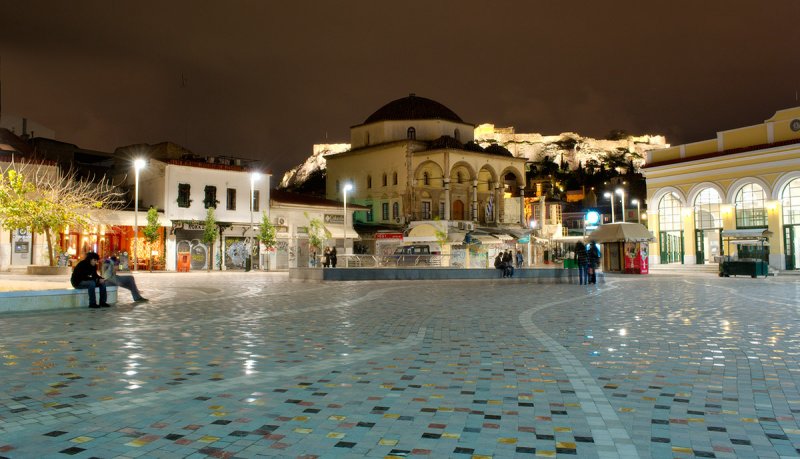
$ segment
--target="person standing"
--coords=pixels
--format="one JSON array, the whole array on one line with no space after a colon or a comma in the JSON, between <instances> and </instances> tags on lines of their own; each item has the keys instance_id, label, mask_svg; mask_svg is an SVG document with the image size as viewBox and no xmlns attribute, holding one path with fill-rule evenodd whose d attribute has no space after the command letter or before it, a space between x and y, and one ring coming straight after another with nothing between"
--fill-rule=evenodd
<instances>
[{"instance_id":1,"label":"person standing","mask_svg":"<svg viewBox=\"0 0 800 459\"><path fill-rule=\"evenodd\" d=\"M524 258L522 254L521 250L518 249L516 253L516 265L517 269L523 268L522 267L524 262Z\"/></svg>"},{"instance_id":2,"label":"person standing","mask_svg":"<svg viewBox=\"0 0 800 459\"><path fill-rule=\"evenodd\" d=\"M331 267L335 268L337 264L337 254L336 247L332 247L330 253L330 261Z\"/></svg>"},{"instance_id":3,"label":"person standing","mask_svg":"<svg viewBox=\"0 0 800 459\"><path fill-rule=\"evenodd\" d=\"M581 241L575 243L574 250L574 258L576 262L578 270L579 276L579 284L582 285L588 284L588 272L589 262L588 253L586 247L583 242L579 242Z\"/></svg>"},{"instance_id":4,"label":"person standing","mask_svg":"<svg viewBox=\"0 0 800 459\"><path fill-rule=\"evenodd\" d=\"M323 267L326 268L330 266L330 248L326 246L323 252Z\"/></svg>"},{"instance_id":5,"label":"person standing","mask_svg":"<svg viewBox=\"0 0 800 459\"><path fill-rule=\"evenodd\" d=\"M72 286L76 289L87 289L89 297L89 308L111 307L107 302L107 291L105 281L97 272L97 264L99 260L98 254L94 252L87 252L84 259L75 266L72 273L70 281ZM100 292L99 305L97 302L95 288L99 288Z\"/></svg>"},{"instance_id":6,"label":"person standing","mask_svg":"<svg viewBox=\"0 0 800 459\"><path fill-rule=\"evenodd\" d=\"M588 249L589 273L589 283L596 284L596 271L599 266L599 262L601 257L600 251L595 241L591 241Z\"/></svg>"},{"instance_id":7,"label":"person standing","mask_svg":"<svg viewBox=\"0 0 800 459\"><path fill-rule=\"evenodd\" d=\"M120 275L117 273L119 262L118 258L115 256L111 256L110 258L104 261L102 271L104 277L107 285L118 286L127 289L131 292L134 302L146 302L150 300L142 297L136 285L135 278L131 275Z\"/></svg>"}]
</instances>

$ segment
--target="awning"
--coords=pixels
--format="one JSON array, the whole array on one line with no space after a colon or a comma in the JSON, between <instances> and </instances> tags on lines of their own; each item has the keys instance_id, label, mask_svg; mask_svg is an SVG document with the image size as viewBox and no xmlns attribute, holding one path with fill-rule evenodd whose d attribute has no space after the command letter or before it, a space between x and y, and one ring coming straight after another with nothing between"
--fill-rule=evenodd
<instances>
[{"instance_id":1,"label":"awning","mask_svg":"<svg viewBox=\"0 0 800 459\"><path fill-rule=\"evenodd\" d=\"M650 232L644 225L637 223L612 223L602 225L588 236L588 239L594 241L601 243L614 242L645 242L655 240Z\"/></svg>"},{"instance_id":2,"label":"awning","mask_svg":"<svg viewBox=\"0 0 800 459\"><path fill-rule=\"evenodd\" d=\"M767 238L773 234L772 232L766 229L760 228L754 229L748 229L726 230L721 230L721 237L725 238L738 239L752 239Z\"/></svg>"},{"instance_id":3,"label":"awning","mask_svg":"<svg viewBox=\"0 0 800 459\"><path fill-rule=\"evenodd\" d=\"M133 227L137 222L139 227L143 227L147 225L147 211L139 211L137 216L138 222L134 219L135 212L131 211L117 210L119 211L102 210L91 213L91 219L97 223L112 226L129 226ZM158 222L163 227L172 227L172 221L166 218L163 212L158 212Z\"/></svg>"},{"instance_id":4,"label":"awning","mask_svg":"<svg viewBox=\"0 0 800 459\"><path fill-rule=\"evenodd\" d=\"M507 234L498 233L496 234L492 234L492 236L501 240L502 241L508 241L515 240L516 238Z\"/></svg>"},{"instance_id":5,"label":"awning","mask_svg":"<svg viewBox=\"0 0 800 459\"><path fill-rule=\"evenodd\" d=\"M487 245L494 244L501 244L505 242L493 236L489 235L474 235L474 233L471 237L472 241L477 241L481 244Z\"/></svg>"},{"instance_id":6,"label":"awning","mask_svg":"<svg viewBox=\"0 0 800 459\"><path fill-rule=\"evenodd\" d=\"M450 230L447 236L447 243L461 244L463 243L467 232Z\"/></svg>"}]
</instances>

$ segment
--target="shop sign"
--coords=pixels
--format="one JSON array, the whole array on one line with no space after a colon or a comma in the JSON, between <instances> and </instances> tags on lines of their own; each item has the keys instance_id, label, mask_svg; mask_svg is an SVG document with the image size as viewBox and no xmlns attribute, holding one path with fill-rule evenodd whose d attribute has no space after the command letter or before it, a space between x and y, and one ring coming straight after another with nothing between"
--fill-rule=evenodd
<instances>
[{"instance_id":1,"label":"shop sign","mask_svg":"<svg viewBox=\"0 0 800 459\"><path fill-rule=\"evenodd\" d=\"M403 234L401 233L376 233L375 235L375 239L382 240L387 240L385 239L394 240L402 240L403 238Z\"/></svg>"},{"instance_id":2,"label":"shop sign","mask_svg":"<svg viewBox=\"0 0 800 459\"><path fill-rule=\"evenodd\" d=\"M339 214L324 214L324 223L329 224L343 224L344 222L344 216Z\"/></svg>"}]
</instances>

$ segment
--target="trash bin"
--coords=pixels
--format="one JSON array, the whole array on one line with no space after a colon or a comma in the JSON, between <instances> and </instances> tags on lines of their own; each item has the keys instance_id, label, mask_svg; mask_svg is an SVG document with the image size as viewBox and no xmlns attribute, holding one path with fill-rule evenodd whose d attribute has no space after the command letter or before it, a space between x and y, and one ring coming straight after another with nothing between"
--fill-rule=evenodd
<instances>
[{"instance_id":1,"label":"trash bin","mask_svg":"<svg viewBox=\"0 0 800 459\"><path fill-rule=\"evenodd\" d=\"M245 260L245 271L248 272L251 270L252 266L252 255L248 255Z\"/></svg>"},{"instance_id":2,"label":"trash bin","mask_svg":"<svg viewBox=\"0 0 800 459\"><path fill-rule=\"evenodd\" d=\"M566 268L577 268L577 261L573 259L568 258L563 260L563 267Z\"/></svg>"}]
</instances>

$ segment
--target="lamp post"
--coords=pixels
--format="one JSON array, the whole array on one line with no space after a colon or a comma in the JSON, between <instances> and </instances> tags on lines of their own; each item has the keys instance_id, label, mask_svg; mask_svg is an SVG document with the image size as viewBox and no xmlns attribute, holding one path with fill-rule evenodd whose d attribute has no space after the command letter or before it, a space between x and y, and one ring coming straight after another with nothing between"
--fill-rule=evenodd
<instances>
[{"instance_id":1,"label":"lamp post","mask_svg":"<svg viewBox=\"0 0 800 459\"><path fill-rule=\"evenodd\" d=\"M250 262L251 270L253 263L253 253L254 227L253 218L254 196L254 192L255 182L260 179L260 172L251 172L250 177L250 240L251 241L249 253Z\"/></svg>"},{"instance_id":2,"label":"lamp post","mask_svg":"<svg viewBox=\"0 0 800 459\"><path fill-rule=\"evenodd\" d=\"M615 192L621 196L622 217L622 221L624 222L626 221L625 200L625 192L623 188L618 188Z\"/></svg>"},{"instance_id":3,"label":"lamp post","mask_svg":"<svg viewBox=\"0 0 800 459\"><path fill-rule=\"evenodd\" d=\"M614 194L610 192L605 192L603 197L609 198L611 202L612 223L615 223L615 219L614 200Z\"/></svg>"},{"instance_id":4,"label":"lamp post","mask_svg":"<svg viewBox=\"0 0 800 459\"><path fill-rule=\"evenodd\" d=\"M344 217L343 224L344 230L343 237L344 241L343 246L343 250L345 254L347 253L346 249L347 233L347 193L353 189L353 185L350 183L346 183L343 188L343 194L344 200L343 198L344 208Z\"/></svg>"},{"instance_id":5,"label":"lamp post","mask_svg":"<svg viewBox=\"0 0 800 459\"><path fill-rule=\"evenodd\" d=\"M143 159L139 158L134 161L135 177L135 194L134 205L135 209L134 216L134 246L132 251L133 253L134 271L138 270L138 215L138 194L140 170L144 168L147 162Z\"/></svg>"},{"instance_id":6,"label":"lamp post","mask_svg":"<svg viewBox=\"0 0 800 459\"><path fill-rule=\"evenodd\" d=\"M637 223L641 223L641 218L640 203L638 199L634 199L630 202L633 204L636 204L637 208Z\"/></svg>"}]
</instances>

